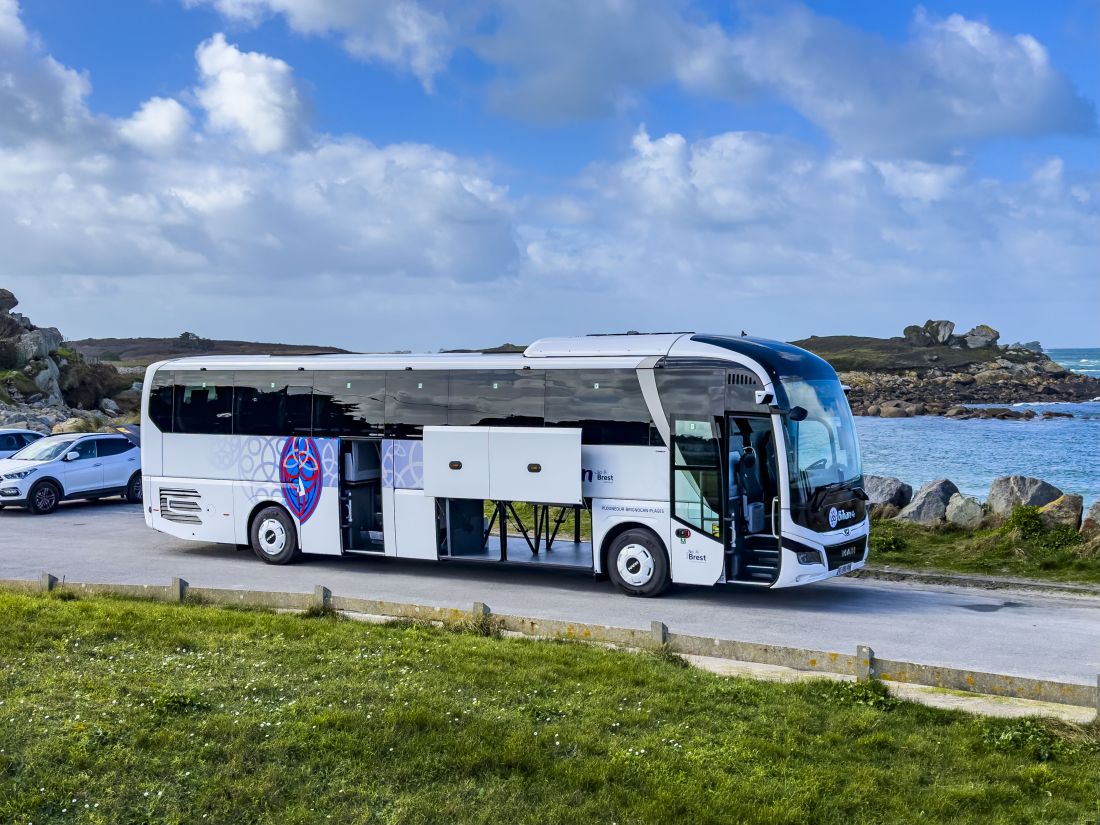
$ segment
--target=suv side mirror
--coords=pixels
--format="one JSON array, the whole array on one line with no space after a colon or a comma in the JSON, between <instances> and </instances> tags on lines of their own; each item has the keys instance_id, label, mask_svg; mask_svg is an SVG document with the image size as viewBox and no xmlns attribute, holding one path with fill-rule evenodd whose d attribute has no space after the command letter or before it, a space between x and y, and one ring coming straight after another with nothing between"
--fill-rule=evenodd
<instances>
[{"instance_id":1,"label":"suv side mirror","mask_svg":"<svg viewBox=\"0 0 1100 825\"><path fill-rule=\"evenodd\" d=\"M80 453L74 450L67 453L64 457L64 461L68 462L78 460L80 457Z\"/></svg>"}]
</instances>

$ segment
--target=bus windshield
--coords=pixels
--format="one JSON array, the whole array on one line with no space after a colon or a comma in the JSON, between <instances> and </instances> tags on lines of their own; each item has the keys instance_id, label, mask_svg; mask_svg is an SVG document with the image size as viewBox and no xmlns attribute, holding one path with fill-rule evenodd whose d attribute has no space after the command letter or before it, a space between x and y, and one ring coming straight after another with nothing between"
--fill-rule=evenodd
<instances>
[{"instance_id":1,"label":"bus windshield","mask_svg":"<svg viewBox=\"0 0 1100 825\"><path fill-rule=\"evenodd\" d=\"M791 492L793 500L804 505L810 505L818 493L828 489L857 485L863 475L853 417L839 381L824 379L817 380L783 379L782 383L791 407L799 406L806 410L806 418L800 421L785 417L785 423L791 469Z\"/></svg>"}]
</instances>

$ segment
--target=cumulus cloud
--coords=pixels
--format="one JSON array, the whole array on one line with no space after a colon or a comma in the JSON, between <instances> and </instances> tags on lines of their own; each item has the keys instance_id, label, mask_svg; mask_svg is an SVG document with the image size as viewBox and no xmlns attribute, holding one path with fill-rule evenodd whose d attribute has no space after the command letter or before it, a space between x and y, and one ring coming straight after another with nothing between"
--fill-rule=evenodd
<instances>
[{"instance_id":1,"label":"cumulus cloud","mask_svg":"<svg viewBox=\"0 0 1100 825\"><path fill-rule=\"evenodd\" d=\"M242 52L219 33L201 44L195 53L201 79L196 97L206 111L209 124L212 128L239 136L244 144L261 153L285 150L300 145L305 135L307 107L290 66L282 60L254 52Z\"/></svg>"},{"instance_id":2,"label":"cumulus cloud","mask_svg":"<svg viewBox=\"0 0 1100 825\"><path fill-rule=\"evenodd\" d=\"M176 148L191 132L191 116L187 109L176 100L171 98L154 97L145 102L133 116L119 125L119 132L123 138L138 147L150 152L165 152Z\"/></svg>"},{"instance_id":3,"label":"cumulus cloud","mask_svg":"<svg viewBox=\"0 0 1100 825\"><path fill-rule=\"evenodd\" d=\"M354 56L383 61L413 73L429 88L459 48L474 52L490 69L487 100L495 110L526 120L555 123L627 113L651 90L673 84L690 93L737 101L754 94L783 100L828 133L846 151L886 158L942 159L959 147L996 137L1095 132L1096 110L1052 64L1043 45L1028 34L1009 35L957 14L940 19L918 9L907 41L895 42L851 27L799 5L785 4L770 12L746 4L732 26L724 27L685 0L633 3L622 0L485 0L457 5L439 0L371 0L185 0L190 4L209 3L233 19L255 22L270 14L282 15L294 30L310 34L336 34Z\"/></svg>"},{"instance_id":4,"label":"cumulus cloud","mask_svg":"<svg viewBox=\"0 0 1100 825\"><path fill-rule=\"evenodd\" d=\"M444 14L416 0L183 0L187 6L210 5L230 19L255 24L270 15L282 15L293 30L308 35L337 34L350 54L362 59L377 61L411 72L430 91L436 76L448 63L454 48L451 26Z\"/></svg>"},{"instance_id":5,"label":"cumulus cloud","mask_svg":"<svg viewBox=\"0 0 1100 825\"><path fill-rule=\"evenodd\" d=\"M1021 136L1056 133L1087 133L1095 129L1095 107L1076 93L1067 77L1052 66L1045 48L1029 35L1008 36L957 14L940 20L918 10L910 40L898 45L798 7L774 16L754 17L747 32L736 39L736 48L752 75L829 133L844 149L878 156L943 157L967 142L1008 135Z\"/></svg>"}]
</instances>

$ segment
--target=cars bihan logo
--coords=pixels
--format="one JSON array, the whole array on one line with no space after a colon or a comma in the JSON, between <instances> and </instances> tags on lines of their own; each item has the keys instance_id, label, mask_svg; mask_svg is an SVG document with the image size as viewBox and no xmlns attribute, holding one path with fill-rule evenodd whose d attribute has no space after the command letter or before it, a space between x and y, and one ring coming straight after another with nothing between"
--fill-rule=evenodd
<instances>
[{"instance_id":1,"label":"cars bihan logo","mask_svg":"<svg viewBox=\"0 0 1100 825\"><path fill-rule=\"evenodd\" d=\"M829 512L828 519L830 528L836 528L838 523L842 519L847 519L855 516L855 512L850 510L843 509L839 511L836 507L832 507Z\"/></svg>"}]
</instances>

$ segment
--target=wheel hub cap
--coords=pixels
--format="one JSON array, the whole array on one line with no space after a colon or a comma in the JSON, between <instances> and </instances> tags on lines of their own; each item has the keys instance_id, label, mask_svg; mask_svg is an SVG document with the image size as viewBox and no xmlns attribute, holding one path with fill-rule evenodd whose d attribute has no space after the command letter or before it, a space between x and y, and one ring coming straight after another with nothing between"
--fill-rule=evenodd
<instances>
[{"instance_id":1,"label":"wheel hub cap","mask_svg":"<svg viewBox=\"0 0 1100 825\"><path fill-rule=\"evenodd\" d=\"M286 547L286 532L282 524L274 519L267 519L261 523L258 533L260 548L266 555L277 555Z\"/></svg>"},{"instance_id":2,"label":"wheel hub cap","mask_svg":"<svg viewBox=\"0 0 1100 825\"><path fill-rule=\"evenodd\" d=\"M621 549L617 555L616 566L621 577L627 584L637 587L644 586L652 579L654 572L654 561L651 552L642 545L630 544Z\"/></svg>"}]
</instances>

